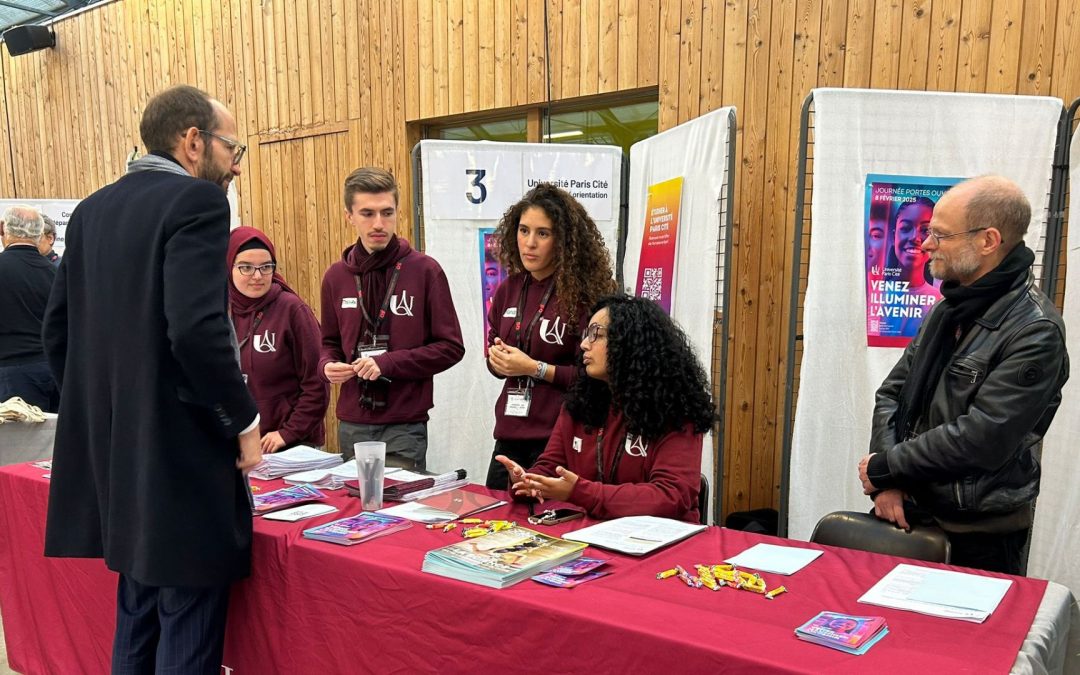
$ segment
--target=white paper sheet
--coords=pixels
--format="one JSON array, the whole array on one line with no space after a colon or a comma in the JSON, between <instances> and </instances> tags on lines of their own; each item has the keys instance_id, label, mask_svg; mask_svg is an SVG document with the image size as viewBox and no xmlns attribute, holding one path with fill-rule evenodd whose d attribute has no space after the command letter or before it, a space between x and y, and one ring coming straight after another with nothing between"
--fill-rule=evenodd
<instances>
[{"instance_id":1,"label":"white paper sheet","mask_svg":"<svg viewBox=\"0 0 1080 675\"><path fill-rule=\"evenodd\" d=\"M761 543L754 546L724 561L737 567L785 575L790 575L800 570L822 555L824 551L766 544Z\"/></svg>"},{"instance_id":2,"label":"white paper sheet","mask_svg":"<svg viewBox=\"0 0 1080 675\"><path fill-rule=\"evenodd\" d=\"M671 519L648 516L633 516L620 518L600 523L568 533L563 538L633 555L644 555L705 530L705 525L688 523Z\"/></svg>"},{"instance_id":3,"label":"white paper sheet","mask_svg":"<svg viewBox=\"0 0 1080 675\"><path fill-rule=\"evenodd\" d=\"M983 623L997 607L1013 582L1009 580L904 564L899 564L861 597L859 602L915 612L943 618L957 619L977 623ZM956 592L934 592L951 585L956 588Z\"/></svg>"}]
</instances>

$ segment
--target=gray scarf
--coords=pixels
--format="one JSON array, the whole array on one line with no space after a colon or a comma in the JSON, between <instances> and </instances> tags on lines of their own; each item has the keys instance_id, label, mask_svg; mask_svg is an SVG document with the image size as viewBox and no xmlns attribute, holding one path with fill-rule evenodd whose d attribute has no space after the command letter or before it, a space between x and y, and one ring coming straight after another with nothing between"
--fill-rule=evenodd
<instances>
[{"instance_id":1,"label":"gray scarf","mask_svg":"<svg viewBox=\"0 0 1080 675\"><path fill-rule=\"evenodd\" d=\"M127 162L127 174L131 174L146 171L161 171L186 176L192 176L179 164L172 160L151 154ZM231 343L236 361L240 365L240 349L233 322L229 319L227 322L229 330Z\"/></svg>"},{"instance_id":2,"label":"gray scarf","mask_svg":"<svg viewBox=\"0 0 1080 675\"><path fill-rule=\"evenodd\" d=\"M180 175L191 176L179 163L153 154L149 154L142 157L132 160L127 163L127 174L137 173L143 171L163 171Z\"/></svg>"}]
</instances>

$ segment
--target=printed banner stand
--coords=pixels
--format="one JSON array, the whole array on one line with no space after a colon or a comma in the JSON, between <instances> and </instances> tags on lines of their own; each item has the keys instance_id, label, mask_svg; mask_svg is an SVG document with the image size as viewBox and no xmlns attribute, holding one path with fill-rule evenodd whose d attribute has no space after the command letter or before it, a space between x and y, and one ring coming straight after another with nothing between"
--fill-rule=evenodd
<instances>
[{"instance_id":1,"label":"printed banner stand","mask_svg":"<svg viewBox=\"0 0 1080 675\"><path fill-rule=\"evenodd\" d=\"M419 242L422 222L424 250L441 264L447 276L464 338L466 352L463 361L434 379L434 407L430 413L428 462L430 470L445 471L465 467L472 482L483 483L493 448L494 407L503 382L488 371L485 358L487 305L506 272L499 266L491 235L504 213L530 189L543 181L557 184L578 199L595 221L614 260L619 242L624 153L615 146L424 140L414 148L414 241Z\"/></svg>"}]
</instances>

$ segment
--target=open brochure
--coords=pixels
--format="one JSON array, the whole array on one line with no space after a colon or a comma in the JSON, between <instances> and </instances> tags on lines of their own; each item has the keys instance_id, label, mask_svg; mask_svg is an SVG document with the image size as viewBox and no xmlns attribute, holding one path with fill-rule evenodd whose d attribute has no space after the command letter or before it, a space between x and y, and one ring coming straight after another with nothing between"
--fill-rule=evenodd
<instances>
[{"instance_id":1,"label":"open brochure","mask_svg":"<svg viewBox=\"0 0 1080 675\"><path fill-rule=\"evenodd\" d=\"M397 516L424 523L441 523L463 518L505 504L505 501L482 494L458 488L411 502L404 502L377 512Z\"/></svg>"},{"instance_id":2,"label":"open brochure","mask_svg":"<svg viewBox=\"0 0 1080 675\"><path fill-rule=\"evenodd\" d=\"M579 557L585 545L553 537L522 527L513 528L461 541L429 552L425 555L422 570L429 573L496 588L503 588Z\"/></svg>"},{"instance_id":3,"label":"open brochure","mask_svg":"<svg viewBox=\"0 0 1080 675\"><path fill-rule=\"evenodd\" d=\"M899 564L862 596L858 602L911 611L928 615L980 623L986 620L997 607L1013 583L1011 580L906 564Z\"/></svg>"},{"instance_id":4,"label":"open brochure","mask_svg":"<svg viewBox=\"0 0 1080 675\"><path fill-rule=\"evenodd\" d=\"M565 534L566 539L594 545L603 548L633 555L645 555L707 529L706 525L689 523L672 519L649 516L630 516L603 522Z\"/></svg>"}]
</instances>

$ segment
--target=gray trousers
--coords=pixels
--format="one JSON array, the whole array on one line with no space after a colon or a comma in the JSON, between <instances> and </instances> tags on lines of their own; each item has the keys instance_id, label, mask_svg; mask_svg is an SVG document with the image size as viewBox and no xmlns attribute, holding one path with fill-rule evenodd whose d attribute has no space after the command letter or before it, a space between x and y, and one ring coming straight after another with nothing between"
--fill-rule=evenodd
<instances>
[{"instance_id":1,"label":"gray trousers","mask_svg":"<svg viewBox=\"0 0 1080 675\"><path fill-rule=\"evenodd\" d=\"M368 441L380 441L386 443L386 466L402 468L414 471L426 471L427 435L426 423L389 424L385 425L357 424L340 421L338 435L340 448L345 461L351 460L355 456L353 443Z\"/></svg>"}]
</instances>

